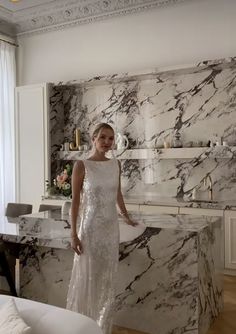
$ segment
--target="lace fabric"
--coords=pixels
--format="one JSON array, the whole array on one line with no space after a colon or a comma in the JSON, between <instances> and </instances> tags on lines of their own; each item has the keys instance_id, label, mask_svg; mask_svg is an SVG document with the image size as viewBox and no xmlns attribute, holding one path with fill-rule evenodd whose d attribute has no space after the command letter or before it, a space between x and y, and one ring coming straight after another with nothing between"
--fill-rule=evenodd
<instances>
[{"instance_id":1,"label":"lace fabric","mask_svg":"<svg viewBox=\"0 0 236 334\"><path fill-rule=\"evenodd\" d=\"M95 320L102 329L104 334L110 334L112 329L112 324L115 294L114 289L118 264L119 248L119 229L116 205L119 180L119 168L117 160L114 159L105 161L98 161L84 160L85 172L80 209L81 221L78 234L83 246L83 254L79 256L75 253L72 272L67 299L67 308L90 317Z\"/></svg>"}]
</instances>

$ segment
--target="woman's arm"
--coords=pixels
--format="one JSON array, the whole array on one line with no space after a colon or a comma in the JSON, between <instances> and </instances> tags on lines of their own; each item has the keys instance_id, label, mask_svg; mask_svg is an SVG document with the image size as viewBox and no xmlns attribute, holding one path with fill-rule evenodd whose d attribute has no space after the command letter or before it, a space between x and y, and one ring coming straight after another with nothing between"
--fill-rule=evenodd
<instances>
[{"instance_id":1,"label":"woman's arm","mask_svg":"<svg viewBox=\"0 0 236 334\"><path fill-rule=\"evenodd\" d=\"M82 246L77 234L77 220L80 202L80 193L82 188L84 177L85 172L84 165L82 161L79 161L74 164L73 168L72 177L72 195L71 216L71 245L75 252L79 255L82 253Z\"/></svg>"},{"instance_id":2,"label":"woman's arm","mask_svg":"<svg viewBox=\"0 0 236 334\"><path fill-rule=\"evenodd\" d=\"M132 221L130 218L126 208L125 205L123 197L121 190L121 166L119 161L118 160L119 166L119 183L117 197L117 204L120 210L120 213L124 219L127 224L130 225L134 226L138 224L137 223Z\"/></svg>"}]
</instances>

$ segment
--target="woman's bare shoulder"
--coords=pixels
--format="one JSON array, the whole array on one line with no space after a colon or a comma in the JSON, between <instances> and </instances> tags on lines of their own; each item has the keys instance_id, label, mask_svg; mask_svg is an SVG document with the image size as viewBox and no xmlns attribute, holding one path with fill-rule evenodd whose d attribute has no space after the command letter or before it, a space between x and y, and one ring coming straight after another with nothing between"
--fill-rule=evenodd
<instances>
[{"instance_id":1,"label":"woman's bare shoulder","mask_svg":"<svg viewBox=\"0 0 236 334\"><path fill-rule=\"evenodd\" d=\"M84 173L85 169L84 164L82 160L77 160L74 164L74 170L75 170L80 173Z\"/></svg>"}]
</instances>

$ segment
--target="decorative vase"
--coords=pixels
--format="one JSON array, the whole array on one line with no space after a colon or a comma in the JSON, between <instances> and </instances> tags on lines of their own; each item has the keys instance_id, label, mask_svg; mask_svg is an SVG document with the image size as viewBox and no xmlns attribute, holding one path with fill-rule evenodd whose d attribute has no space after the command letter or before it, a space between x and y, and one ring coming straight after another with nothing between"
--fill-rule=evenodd
<instances>
[{"instance_id":1,"label":"decorative vase","mask_svg":"<svg viewBox=\"0 0 236 334\"><path fill-rule=\"evenodd\" d=\"M129 142L128 137L121 132L118 132L116 136L116 140L117 148L118 150L123 149L127 149L129 144Z\"/></svg>"}]
</instances>

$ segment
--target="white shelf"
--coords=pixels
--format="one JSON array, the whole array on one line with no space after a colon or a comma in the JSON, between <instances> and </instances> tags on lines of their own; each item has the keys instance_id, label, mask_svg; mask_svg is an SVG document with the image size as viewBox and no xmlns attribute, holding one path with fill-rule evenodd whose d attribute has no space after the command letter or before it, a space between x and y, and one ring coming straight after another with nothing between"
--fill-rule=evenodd
<instances>
[{"instance_id":1,"label":"white shelf","mask_svg":"<svg viewBox=\"0 0 236 334\"><path fill-rule=\"evenodd\" d=\"M143 149L138 149L118 150L114 151L114 155L119 159L135 159L139 160L156 159L160 160L167 159L192 159L201 157L202 158L226 159L230 159L234 157L234 154L236 159L236 146L218 146L213 148L207 147L197 147L179 148L159 149L155 148ZM58 158L62 160L72 160L85 159L89 157L89 152L81 151L59 151ZM109 153L108 155L111 159L112 155L113 154Z\"/></svg>"}]
</instances>

